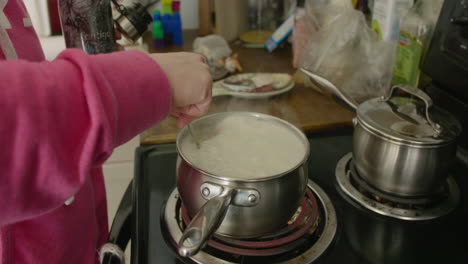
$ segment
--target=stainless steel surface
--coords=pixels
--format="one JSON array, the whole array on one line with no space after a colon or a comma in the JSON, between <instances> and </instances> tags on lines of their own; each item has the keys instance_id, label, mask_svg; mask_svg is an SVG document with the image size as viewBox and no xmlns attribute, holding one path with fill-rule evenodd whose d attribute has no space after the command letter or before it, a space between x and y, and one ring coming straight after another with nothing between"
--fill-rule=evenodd
<instances>
[{"instance_id":1,"label":"stainless steel surface","mask_svg":"<svg viewBox=\"0 0 468 264\"><path fill-rule=\"evenodd\" d=\"M448 169L455 158L455 141L461 130L460 125L456 119L448 113L432 106L432 99L420 90L405 86L393 86L387 97L371 99L359 105L349 98L330 82L323 78L301 67L301 71L308 75L314 83L326 89L343 100L350 106L357 110L357 118L352 121L355 128L353 139L353 151L356 167L360 174L368 183L381 190L393 194L404 196L429 195L433 192L445 181ZM390 100L397 89L403 90L421 99L425 104L425 114L420 123L414 124L408 121L408 118L402 118L403 114L392 108ZM430 115L430 110L439 117L437 124ZM412 133L402 133L410 130Z\"/></svg>"},{"instance_id":2,"label":"stainless steel surface","mask_svg":"<svg viewBox=\"0 0 468 264\"><path fill-rule=\"evenodd\" d=\"M128 18L122 15L120 15L115 21L117 25L119 28L119 32L120 32L128 39L134 41L138 40L140 37L140 35L135 27Z\"/></svg>"},{"instance_id":3,"label":"stainless steel surface","mask_svg":"<svg viewBox=\"0 0 468 264\"><path fill-rule=\"evenodd\" d=\"M316 85L320 87L325 89L331 93L335 95L344 101L351 107L355 109L357 109L359 104L347 96L338 88L332 83L326 79L304 68L300 68L300 70L308 76L309 76L311 81Z\"/></svg>"},{"instance_id":4,"label":"stainless steel surface","mask_svg":"<svg viewBox=\"0 0 468 264\"><path fill-rule=\"evenodd\" d=\"M426 208L402 209L404 208L393 207L370 198L357 190L350 181L349 169L348 166L353 156L350 152L342 158L338 163L335 172L338 184L341 190L358 203L368 209L376 213L395 218L406 220L427 220L436 218L447 214L453 210L458 204L460 197L459 187L451 177L447 178L446 181L440 184L448 183L448 188L449 196L440 202L430 207Z\"/></svg>"},{"instance_id":5,"label":"stainless steel surface","mask_svg":"<svg viewBox=\"0 0 468 264\"><path fill-rule=\"evenodd\" d=\"M235 189L236 193L233 198L233 204L245 204L253 201L254 206L246 207L233 205L228 208L225 216L215 234L239 238L248 238L259 237L284 226L295 212L304 196L308 177L306 161L309 155L309 143L304 134L294 126L278 118L262 114L242 112L230 112L211 115L194 121L193 125L203 129L213 130L219 120L232 115L253 117L273 121L286 127L302 141L306 149L303 160L289 170L279 174L262 178L248 179L223 177L206 172L192 164L186 159L180 147L180 142L189 135L185 127L179 134L177 140L178 157L177 161L176 180L177 187L188 214L192 217L197 214L206 202L203 193L212 193L217 188L209 188L209 192L205 190L206 184L221 186L226 190ZM239 189L240 196L236 196Z\"/></svg>"},{"instance_id":6,"label":"stainless steel surface","mask_svg":"<svg viewBox=\"0 0 468 264\"><path fill-rule=\"evenodd\" d=\"M238 206L247 206L249 207L254 206L259 203L260 198L260 194L257 190L251 189L236 189L235 194L232 200L231 204ZM221 194L225 190L222 186L207 182L202 184L200 188L202 197L207 200L211 199Z\"/></svg>"},{"instance_id":7,"label":"stainless steel surface","mask_svg":"<svg viewBox=\"0 0 468 264\"><path fill-rule=\"evenodd\" d=\"M407 85L396 85L391 88L391 89L387 96L383 98L383 102L388 102L393 96L395 91L398 89L402 90L412 95L417 97L423 101L425 105L425 117L427 121L433 129L435 133L434 136L436 137L441 134L442 130L441 126L433 121L431 117L429 112L433 105L432 99L425 93L421 90Z\"/></svg>"},{"instance_id":8,"label":"stainless steel surface","mask_svg":"<svg viewBox=\"0 0 468 264\"><path fill-rule=\"evenodd\" d=\"M221 194L211 199L206 203L202 207L199 211L193 218L180 238L178 245L178 251L181 256L186 257L192 256L198 253L201 248L205 245L212 233L214 233L222 221L231 202L234 190L224 190Z\"/></svg>"},{"instance_id":9,"label":"stainless steel surface","mask_svg":"<svg viewBox=\"0 0 468 264\"><path fill-rule=\"evenodd\" d=\"M421 90L413 88L409 86L394 86L386 97L372 99L365 102L360 105L349 97L332 83L324 78L304 68L300 68L302 72L309 76L311 81L316 85L327 90L341 99L351 107L357 110L358 120L369 129L373 130L392 140L406 142L413 144L444 144L455 139L460 134L461 126L458 121L449 113L439 108L433 107L431 98ZM385 124L385 120L380 117L376 117L374 122L369 122L373 117L369 119L366 114L362 114L369 108L380 111L381 110L392 112L390 100L397 89L403 90L421 99L425 104L425 118L429 127L433 129L435 133L430 133L430 135L425 137L417 137L402 133L391 128L391 124ZM430 114L430 110L437 116L439 120L434 121ZM404 113L394 112L394 114L403 120ZM423 123L415 127L419 130L425 127ZM393 116L394 122L399 120ZM375 109L377 106L384 109ZM382 104L388 101L388 104ZM411 129L415 129L412 125ZM355 124L354 119L352 124ZM382 121L383 124L379 126Z\"/></svg>"},{"instance_id":10,"label":"stainless steel surface","mask_svg":"<svg viewBox=\"0 0 468 264\"><path fill-rule=\"evenodd\" d=\"M460 133L461 129L459 122L449 113L437 107L433 107L431 113L432 117L437 119L437 123L442 124L441 128L438 133L429 125L425 115L418 114L418 102L412 99L402 97L398 97L386 102L379 98L368 100L361 104L357 110L357 118L360 123L368 129L386 139L412 145L418 145L431 146L448 144L454 141Z\"/></svg>"},{"instance_id":11,"label":"stainless steel surface","mask_svg":"<svg viewBox=\"0 0 468 264\"><path fill-rule=\"evenodd\" d=\"M455 159L456 149L456 138L460 132L460 125L452 116L441 109L432 108L432 100L422 91L406 86L394 86L387 97L371 99L358 106L357 113L357 122L354 122L353 147L353 155L356 168L362 178L375 188L394 195L405 196L430 196L445 182L449 169ZM416 105L411 101L399 104L397 110L389 100L393 98L394 93L398 88L421 99L424 103L425 116L417 116ZM438 121L444 119L442 126L432 120L430 114L438 117ZM408 111L408 118L401 118L407 113L399 112L401 108ZM405 128L409 133L404 133Z\"/></svg>"},{"instance_id":12,"label":"stainless steel surface","mask_svg":"<svg viewBox=\"0 0 468 264\"><path fill-rule=\"evenodd\" d=\"M353 140L353 155L356 168L362 178L376 188L389 193L402 196L426 196L430 195L438 189L445 181L450 167L455 158L456 146L454 142L440 146L413 146L383 138L372 131L366 128L359 123L354 129Z\"/></svg>"},{"instance_id":13,"label":"stainless steel surface","mask_svg":"<svg viewBox=\"0 0 468 264\"><path fill-rule=\"evenodd\" d=\"M359 122L368 129L383 137L391 140L413 145L444 145L453 142L461 132L461 128L460 124L451 114L440 108L433 106L431 98L421 90L406 86L394 86L386 97L372 99L360 104L357 110L357 117ZM396 90L402 90L420 99L418 100L406 97L394 96ZM418 111L421 107L424 111ZM425 102L422 106L420 101Z\"/></svg>"},{"instance_id":14,"label":"stainless steel surface","mask_svg":"<svg viewBox=\"0 0 468 264\"><path fill-rule=\"evenodd\" d=\"M255 206L259 203L260 199L260 194L257 190L247 189L236 189L236 193L233 199L232 204L236 206L250 207Z\"/></svg>"},{"instance_id":15,"label":"stainless steel surface","mask_svg":"<svg viewBox=\"0 0 468 264\"><path fill-rule=\"evenodd\" d=\"M316 184L312 181L308 180L308 186L317 197L324 214L323 218L325 222L322 233L318 240L308 249L300 255L292 259L286 260L276 263L277 264L298 264L311 263L315 261L323 254L333 241L337 230L337 218L335 209L330 199L324 191ZM169 234L173 241L179 241L182 235L183 230L179 226L176 215L177 207L177 202L180 197L177 189L174 189L167 202L165 209L164 218ZM209 253L202 250L197 254L190 257L190 260L199 264L238 264L231 261L224 260L209 254Z\"/></svg>"}]
</instances>

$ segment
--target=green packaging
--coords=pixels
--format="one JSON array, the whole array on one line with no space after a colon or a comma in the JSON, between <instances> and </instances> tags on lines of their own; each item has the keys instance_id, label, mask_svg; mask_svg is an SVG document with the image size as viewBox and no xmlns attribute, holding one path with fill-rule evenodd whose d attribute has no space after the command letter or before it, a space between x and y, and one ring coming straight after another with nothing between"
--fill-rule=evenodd
<instances>
[{"instance_id":1,"label":"green packaging","mask_svg":"<svg viewBox=\"0 0 468 264\"><path fill-rule=\"evenodd\" d=\"M393 71L392 82L394 84L403 84L412 86L417 87L419 80L420 71L419 70L419 66L421 59L423 51L423 45L421 41L416 37L409 33L405 31L400 31L400 37L396 53L396 61L394 65Z\"/></svg>"}]
</instances>

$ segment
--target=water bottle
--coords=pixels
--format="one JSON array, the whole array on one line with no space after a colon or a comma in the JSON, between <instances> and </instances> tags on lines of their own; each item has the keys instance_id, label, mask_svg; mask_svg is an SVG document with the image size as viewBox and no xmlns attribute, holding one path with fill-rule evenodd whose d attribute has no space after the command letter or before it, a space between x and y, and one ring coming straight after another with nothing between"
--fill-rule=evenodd
<instances>
[{"instance_id":1,"label":"water bottle","mask_svg":"<svg viewBox=\"0 0 468 264\"><path fill-rule=\"evenodd\" d=\"M62 29L67 48L76 48L81 49L90 54L103 53L111 52L116 50L116 45L110 0L59 0L58 3Z\"/></svg>"}]
</instances>

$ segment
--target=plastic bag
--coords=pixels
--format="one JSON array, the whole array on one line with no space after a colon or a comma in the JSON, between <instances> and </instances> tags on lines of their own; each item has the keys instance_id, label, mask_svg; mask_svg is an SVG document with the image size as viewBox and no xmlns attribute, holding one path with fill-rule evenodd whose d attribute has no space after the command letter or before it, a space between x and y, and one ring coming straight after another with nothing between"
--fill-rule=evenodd
<instances>
[{"instance_id":1,"label":"plastic bag","mask_svg":"<svg viewBox=\"0 0 468 264\"><path fill-rule=\"evenodd\" d=\"M225 58L231 55L232 51L229 46L226 40L222 36L218 35L209 35L204 37L199 37L194 40L193 47L194 52L204 55L208 60L217 60Z\"/></svg>"},{"instance_id":2,"label":"plastic bag","mask_svg":"<svg viewBox=\"0 0 468 264\"><path fill-rule=\"evenodd\" d=\"M215 80L219 79L227 75L228 71L225 67L225 62L224 60L230 56L232 52L226 40L222 36L218 35L209 35L204 37L199 37L194 40L193 47L193 51L202 55L207 59L207 62L210 67L210 71L213 78Z\"/></svg>"},{"instance_id":3,"label":"plastic bag","mask_svg":"<svg viewBox=\"0 0 468 264\"><path fill-rule=\"evenodd\" d=\"M395 49L395 43L380 41L375 33L370 28L361 12L353 9L350 0L333 0L328 3L317 8L316 1L312 0L306 2L306 17L311 33L311 37L305 51L301 66L331 82L345 95L358 103L385 94L390 86L392 68ZM329 93L321 87L314 86L312 82L306 81L306 85L314 87L321 92Z\"/></svg>"}]
</instances>

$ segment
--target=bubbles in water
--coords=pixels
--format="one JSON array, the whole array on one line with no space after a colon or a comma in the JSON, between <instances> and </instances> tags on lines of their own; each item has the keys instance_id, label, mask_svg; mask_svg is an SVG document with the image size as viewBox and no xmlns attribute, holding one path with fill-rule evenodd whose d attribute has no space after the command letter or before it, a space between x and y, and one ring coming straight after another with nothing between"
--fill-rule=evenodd
<instances>
[{"instance_id":1,"label":"bubbles in water","mask_svg":"<svg viewBox=\"0 0 468 264\"><path fill-rule=\"evenodd\" d=\"M261 178L275 175L289 170L301 162L304 157L306 151L306 147L299 136L291 129L283 125L271 120L244 115L233 115L223 119L212 129L216 129L215 135L202 142L199 150L191 138L187 138L182 142L181 149L185 157L193 164L199 168L215 175L233 178L250 179Z\"/></svg>"}]
</instances>

